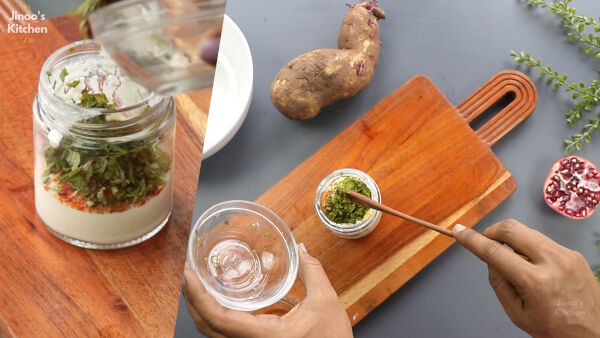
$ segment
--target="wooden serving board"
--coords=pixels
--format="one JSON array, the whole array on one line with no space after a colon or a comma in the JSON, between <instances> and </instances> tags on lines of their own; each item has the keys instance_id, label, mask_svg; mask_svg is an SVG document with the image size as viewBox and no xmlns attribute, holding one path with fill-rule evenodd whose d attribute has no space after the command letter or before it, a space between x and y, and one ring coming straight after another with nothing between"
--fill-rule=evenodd
<instances>
[{"instance_id":1,"label":"wooden serving board","mask_svg":"<svg viewBox=\"0 0 600 338\"><path fill-rule=\"evenodd\" d=\"M334 170L342 168L356 168L366 172L377 182L382 194L382 202L396 209L447 228L456 223L473 226L517 189L515 180L489 148L530 115L536 106L537 94L534 85L524 74L514 71L504 71L495 76L457 107L452 106L431 81L423 76L416 76L383 100L263 194L256 200L281 216L291 228L297 242L304 242L309 252L321 261L351 320L353 326L453 243L452 239L389 215L383 215L377 228L365 238L352 240L340 238L325 228L316 215L314 203L316 189L321 180ZM515 99L477 131L472 130L468 124L494 103L512 92ZM303 297L304 290L297 281L289 295L297 301Z\"/></svg>"},{"instance_id":2,"label":"wooden serving board","mask_svg":"<svg viewBox=\"0 0 600 338\"><path fill-rule=\"evenodd\" d=\"M169 224L151 240L130 248L110 251L85 250L69 245L50 234L35 213L33 181L32 104L37 88L39 73L43 62L53 51L69 42L82 39L77 21L65 16L36 23L49 30L45 34L14 34L5 32L10 11L27 12L20 0L7 0L0 4L0 140L0 336L55 337L65 336L82 337L171 337L174 331L187 244L195 199L202 152L202 145L210 97L210 91L177 97L186 106L178 111L176 136L174 205Z\"/></svg>"}]
</instances>

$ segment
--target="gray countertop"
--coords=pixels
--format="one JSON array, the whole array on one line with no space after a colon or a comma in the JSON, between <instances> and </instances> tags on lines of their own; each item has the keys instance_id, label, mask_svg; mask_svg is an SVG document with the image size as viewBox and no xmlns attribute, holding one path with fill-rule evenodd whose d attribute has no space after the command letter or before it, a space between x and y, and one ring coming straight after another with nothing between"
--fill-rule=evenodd
<instances>
[{"instance_id":1,"label":"gray countertop","mask_svg":"<svg viewBox=\"0 0 600 338\"><path fill-rule=\"evenodd\" d=\"M599 239L599 215L576 222L557 215L546 206L542 198L542 184L553 162L564 155L562 140L581 128L571 129L565 126L563 112L570 104L569 95L551 88L533 72L517 67L508 50L527 50L561 72L569 74L571 80L588 82L597 77L600 61L584 54L580 44L569 42L561 28L559 18L546 10L529 8L525 1L481 1L477 0L433 1L379 1L388 18L380 22L383 42L379 65L369 86L355 97L339 102L313 120L302 122L289 120L275 110L269 99L269 87L278 70L295 56L312 49L336 46L338 30L346 10L345 1L319 0L298 1L228 0L227 12L246 34L254 59L254 95L248 116L239 132L225 148L202 164L194 217L215 203L231 199L253 200L369 109L416 74L424 74L432 80L453 104L457 104L497 72L504 69L521 69L531 76L538 89L539 99L537 109L529 119L497 144L492 150L517 180L519 190L475 227L480 231L500 220L511 217L539 230L563 245L581 251L592 265L600 264L600 251L595 244ZM357 337L411 336L492 337L525 336L506 316L488 283L486 266L460 246L452 245L449 249L394 294L353 329ZM176 337L192 336L196 331L182 300L176 328ZM600 133L595 133L594 142L578 153L600 165ZM600 2L575 0L573 6L589 16L600 17Z\"/></svg>"}]
</instances>

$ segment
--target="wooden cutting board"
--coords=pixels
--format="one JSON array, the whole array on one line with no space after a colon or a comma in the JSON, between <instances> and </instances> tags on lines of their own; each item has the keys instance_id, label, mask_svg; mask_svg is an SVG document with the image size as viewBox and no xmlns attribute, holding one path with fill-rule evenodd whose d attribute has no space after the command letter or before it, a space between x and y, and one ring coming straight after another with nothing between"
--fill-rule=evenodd
<instances>
[{"instance_id":1,"label":"wooden cutting board","mask_svg":"<svg viewBox=\"0 0 600 338\"><path fill-rule=\"evenodd\" d=\"M447 228L456 223L473 226L517 189L515 180L489 148L514 128L532 113L537 101L536 89L528 77L516 71L504 71L495 76L457 107L452 106L431 81L423 76L416 76L383 100L263 194L256 201L270 208L284 219L293 231L296 241L305 243L309 252L320 260L354 325L452 244L454 240L409 222L384 214L377 228L365 238L352 240L339 238L324 227L316 216L314 203L316 188L322 179L334 170L342 168L356 168L366 172L377 182L382 194L382 202L396 209ZM478 130L471 129L469 123L506 95L514 95L514 100ZM300 300L304 291L297 281L290 294L292 299Z\"/></svg>"},{"instance_id":2,"label":"wooden cutting board","mask_svg":"<svg viewBox=\"0 0 600 338\"><path fill-rule=\"evenodd\" d=\"M187 243L192 216L202 152L202 145L210 97L209 91L178 97L178 110L175 160L174 195L174 208L168 225L152 239L131 248L109 251L96 251L77 248L59 240L48 232L35 212L33 186L32 104L36 92L40 69L44 61L53 51L69 42L82 39L75 20L64 16L36 23L49 30L45 34L15 34L5 32L12 8L22 14L29 10L18 0L4 0L0 5L0 145L0 326L0 337L14 335L28 337L58 337L62 336L85 337L172 337L176 319Z\"/></svg>"}]
</instances>

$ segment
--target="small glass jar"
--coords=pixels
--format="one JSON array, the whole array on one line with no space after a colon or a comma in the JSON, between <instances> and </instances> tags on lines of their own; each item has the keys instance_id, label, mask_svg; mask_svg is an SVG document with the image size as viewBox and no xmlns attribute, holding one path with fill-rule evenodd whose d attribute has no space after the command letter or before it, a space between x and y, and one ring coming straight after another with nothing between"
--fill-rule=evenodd
<instances>
[{"instance_id":1,"label":"small glass jar","mask_svg":"<svg viewBox=\"0 0 600 338\"><path fill-rule=\"evenodd\" d=\"M323 210L326 198L333 184L347 177L351 177L356 178L365 183L368 188L371 192L371 198L377 202L381 203L381 196L380 191L375 181L368 175L362 171L350 168L336 170L321 181L316 191L315 206L317 214L321 221L326 227L337 235L344 238L353 239L364 237L374 230L381 218L381 211L370 209L362 220L360 220L353 224L343 224L337 223L329 219Z\"/></svg>"},{"instance_id":2,"label":"small glass jar","mask_svg":"<svg viewBox=\"0 0 600 338\"><path fill-rule=\"evenodd\" d=\"M172 98L157 95L128 78L95 42L88 40L73 43L59 49L46 60L41 71L37 95L33 104L34 126L34 168L35 202L37 213L48 229L60 239L77 246L96 249L109 249L127 247L141 242L153 236L167 223L172 208L173 172L176 109Z\"/></svg>"},{"instance_id":3,"label":"small glass jar","mask_svg":"<svg viewBox=\"0 0 600 338\"><path fill-rule=\"evenodd\" d=\"M197 275L207 291L224 307L240 311L253 311L265 309L259 313L284 313L296 304L284 297L292 287L296 279L299 266L299 254L293 234L284 221L272 211L261 205L248 201L234 200L222 202L211 207L202 214L192 228L188 244L187 258L190 266ZM273 304L277 306L265 310Z\"/></svg>"}]
</instances>

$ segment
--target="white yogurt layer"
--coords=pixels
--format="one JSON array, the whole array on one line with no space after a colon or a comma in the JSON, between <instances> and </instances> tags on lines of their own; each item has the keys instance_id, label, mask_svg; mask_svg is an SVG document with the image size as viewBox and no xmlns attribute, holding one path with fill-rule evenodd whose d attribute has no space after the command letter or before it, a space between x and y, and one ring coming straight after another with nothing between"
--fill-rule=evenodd
<instances>
[{"instance_id":1,"label":"white yogurt layer","mask_svg":"<svg viewBox=\"0 0 600 338\"><path fill-rule=\"evenodd\" d=\"M119 212L105 213L96 213L77 210L72 208L58 200L54 191L45 189L41 177L41 172L35 175L35 203L38 214L47 226L58 233L85 242L97 244L110 244L123 243L137 239L149 233L162 223L169 214L172 206L172 169L165 176L166 185L159 194L146 200L145 204Z\"/></svg>"}]
</instances>

